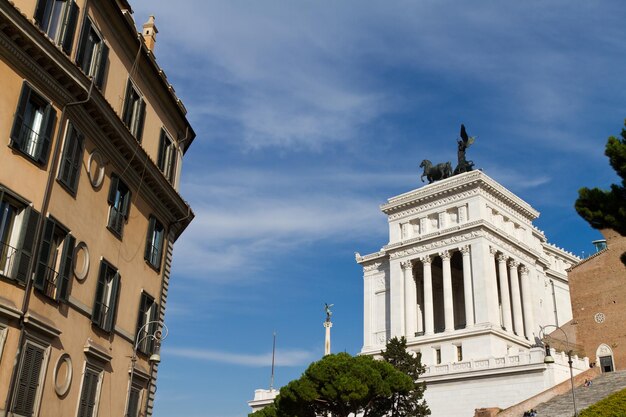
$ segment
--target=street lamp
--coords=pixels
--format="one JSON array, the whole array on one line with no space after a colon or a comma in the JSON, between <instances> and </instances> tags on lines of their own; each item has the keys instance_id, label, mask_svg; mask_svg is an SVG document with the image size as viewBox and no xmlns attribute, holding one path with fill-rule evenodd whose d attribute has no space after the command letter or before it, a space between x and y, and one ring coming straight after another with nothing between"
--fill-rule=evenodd
<instances>
[{"instance_id":1,"label":"street lamp","mask_svg":"<svg viewBox=\"0 0 626 417\"><path fill-rule=\"evenodd\" d=\"M570 373L570 380L572 393L572 397L574 410L574 417L578 417L577 411L575 393L574 389L573 370L572 366L573 364L572 358L569 339L566 332L560 327L555 325L547 325L545 326L540 326L540 335L542 340L546 337L545 330L548 327L553 327L561 331L565 337L566 342L568 350L567 353L568 357L568 361ZM544 362L546 364L553 364L555 361L551 354L550 346L546 343Z\"/></svg>"},{"instance_id":2,"label":"street lamp","mask_svg":"<svg viewBox=\"0 0 626 417\"><path fill-rule=\"evenodd\" d=\"M149 321L142 326L138 331L136 337L137 340L134 346L131 358L131 363L129 375L129 383L126 398L124 416L129 417L128 412L129 404L131 393L135 368L137 359L137 351L140 344L146 340L151 340L155 342L153 352L149 358L149 362L159 364L161 359L160 354L160 348L161 342L168 336L168 328L162 321L157 320L155 321ZM148 331L141 337L139 337L143 332L153 324L157 325L153 333L148 333Z\"/></svg>"}]
</instances>

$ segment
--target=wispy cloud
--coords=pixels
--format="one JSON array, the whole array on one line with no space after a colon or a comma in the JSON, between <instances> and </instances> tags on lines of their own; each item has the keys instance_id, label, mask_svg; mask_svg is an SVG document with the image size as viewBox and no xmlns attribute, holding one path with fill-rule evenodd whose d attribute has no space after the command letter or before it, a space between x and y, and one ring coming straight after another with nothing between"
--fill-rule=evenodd
<instances>
[{"instance_id":1,"label":"wispy cloud","mask_svg":"<svg viewBox=\"0 0 626 417\"><path fill-rule=\"evenodd\" d=\"M182 348L170 347L164 351L169 355L195 360L202 360L251 367L261 367L270 366L272 362L272 353L252 354L240 354L236 353L202 349ZM280 366L289 367L306 365L312 361L315 357L316 353L310 351L300 350L277 350L275 357L275 365Z\"/></svg>"}]
</instances>

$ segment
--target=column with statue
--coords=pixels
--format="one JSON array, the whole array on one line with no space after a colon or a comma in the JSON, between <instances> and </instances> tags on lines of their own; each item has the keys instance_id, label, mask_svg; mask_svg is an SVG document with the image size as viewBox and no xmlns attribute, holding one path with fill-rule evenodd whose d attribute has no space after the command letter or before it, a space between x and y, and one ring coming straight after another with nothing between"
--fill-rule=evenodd
<instances>
[{"instance_id":1,"label":"column with statue","mask_svg":"<svg viewBox=\"0 0 626 417\"><path fill-rule=\"evenodd\" d=\"M331 335L330 330L332 326L331 318L332 314L331 309L335 304L329 304L325 303L325 308L326 318L323 325L325 328L325 351L324 356L331 354Z\"/></svg>"}]
</instances>

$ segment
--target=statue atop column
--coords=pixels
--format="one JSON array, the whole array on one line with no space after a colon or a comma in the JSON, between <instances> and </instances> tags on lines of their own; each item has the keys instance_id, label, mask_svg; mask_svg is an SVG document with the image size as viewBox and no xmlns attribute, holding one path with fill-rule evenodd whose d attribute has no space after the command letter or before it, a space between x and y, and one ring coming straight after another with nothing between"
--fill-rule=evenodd
<instances>
[{"instance_id":1,"label":"statue atop column","mask_svg":"<svg viewBox=\"0 0 626 417\"><path fill-rule=\"evenodd\" d=\"M325 303L325 307L324 308L326 315L326 322L330 322L331 320L332 313L331 308L332 306L333 308L334 304L331 304Z\"/></svg>"}]
</instances>

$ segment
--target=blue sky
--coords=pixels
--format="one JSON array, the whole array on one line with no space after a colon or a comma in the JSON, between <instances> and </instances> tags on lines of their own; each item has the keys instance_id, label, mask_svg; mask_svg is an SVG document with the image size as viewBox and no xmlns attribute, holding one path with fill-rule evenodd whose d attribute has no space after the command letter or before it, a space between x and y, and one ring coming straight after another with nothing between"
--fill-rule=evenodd
<instances>
[{"instance_id":1,"label":"blue sky","mask_svg":"<svg viewBox=\"0 0 626 417\"><path fill-rule=\"evenodd\" d=\"M176 245L167 316L170 335L164 343L155 417L244 417L255 389L269 386L273 330L277 333L276 387L287 383L323 354L323 302L334 303L333 351L359 352L362 342L362 271L354 260L354 251L364 254L376 251L387 242L387 221L378 206L390 197L421 186L419 163L423 159L456 161L456 140L461 122L477 140L467 153L470 160L542 213L536 224L553 243L580 255L592 251L591 240L599 237L574 211L573 204L580 186L608 186L617 179L603 154L606 137L619 132L626 114L625 2L541 1L513 2L479 1L330 1L146 0L132 2L138 27L154 13L158 30L155 56L187 107L198 136L186 156L181 191L195 210L195 220Z\"/></svg>"}]
</instances>

